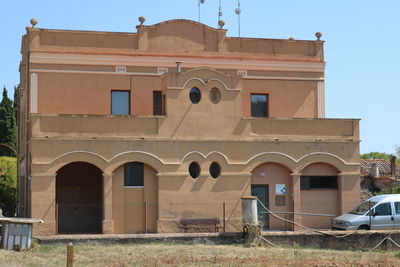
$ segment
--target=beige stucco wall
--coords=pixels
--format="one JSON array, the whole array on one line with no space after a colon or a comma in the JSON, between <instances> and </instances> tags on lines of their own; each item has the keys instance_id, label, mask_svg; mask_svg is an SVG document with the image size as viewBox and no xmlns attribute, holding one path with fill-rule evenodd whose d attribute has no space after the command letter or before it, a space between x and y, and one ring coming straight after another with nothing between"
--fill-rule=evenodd
<instances>
[{"instance_id":1,"label":"beige stucco wall","mask_svg":"<svg viewBox=\"0 0 400 267\"><path fill-rule=\"evenodd\" d=\"M153 111L152 105L153 91L166 91L162 84L164 79L159 76L124 75L72 73L52 73L40 72L38 76L38 112L45 114L89 114L104 115L111 114L111 90L123 90L131 92L131 115L152 115ZM317 81L255 80L246 79L242 81L240 88L242 92L238 105L231 103L228 95L223 92L222 98L227 105L236 108L241 108L240 115L250 118L250 95L253 93L269 95L269 117L304 118L312 118L317 117ZM167 107L174 106L174 94L170 90L167 101ZM194 86L205 86L197 81L193 81L185 86L189 91ZM212 85L207 85L207 89L202 91L203 97L207 98ZM55 66L47 65L48 70L53 70ZM220 83L214 82L215 86L221 87ZM75 66L74 70L80 70L79 66ZM92 101L95 94L97 101ZM188 93L184 92L186 98Z\"/></svg>"}]
</instances>

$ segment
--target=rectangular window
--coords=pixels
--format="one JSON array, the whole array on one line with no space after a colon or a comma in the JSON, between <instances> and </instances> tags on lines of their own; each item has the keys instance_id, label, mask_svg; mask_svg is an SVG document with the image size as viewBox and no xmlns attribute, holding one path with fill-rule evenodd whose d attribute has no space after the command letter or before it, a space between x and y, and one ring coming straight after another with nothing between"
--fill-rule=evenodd
<instances>
[{"instance_id":1,"label":"rectangular window","mask_svg":"<svg viewBox=\"0 0 400 267\"><path fill-rule=\"evenodd\" d=\"M124 166L124 186L136 186L140 187L144 186L144 168L143 163L137 162L129 162L131 163L126 163Z\"/></svg>"},{"instance_id":2,"label":"rectangular window","mask_svg":"<svg viewBox=\"0 0 400 267\"><path fill-rule=\"evenodd\" d=\"M254 117L267 117L269 116L268 111L268 94L251 94L251 116Z\"/></svg>"},{"instance_id":3,"label":"rectangular window","mask_svg":"<svg viewBox=\"0 0 400 267\"><path fill-rule=\"evenodd\" d=\"M378 205L374 210L374 216L388 216L392 215L391 207L391 203L385 203Z\"/></svg>"},{"instance_id":4,"label":"rectangular window","mask_svg":"<svg viewBox=\"0 0 400 267\"><path fill-rule=\"evenodd\" d=\"M398 214L400 214L400 202L394 202L395 209L395 213Z\"/></svg>"},{"instance_id":5,"label":"rectangular window","mask_svg":"<svg viewBox=\"0 0 400 267\"><path fill-rule=\"evenodd\" d=\"M323 189L338 189L338 181L337 176L301 176L301 190Z\"/></svg>"},{"instance_id":6,"label":"rectangular window","mask_svg":"<svg viewBox=\"0 0 400 267\"><path fill-rule=\"evenodd\" d=\"M163 95L161 91L153 91L153 115L164 115L163 102Z\"/></svg>"},{"instance_id":7,"label":"rectangular window","mask_svg":"<svg viewBox=\"0 0 400 267\"><path fill-rule=\"evenodd\" d=\"M130 92L128 91L112 91L111 94L111 114L114 115L129 115L130 113Z\"/></svg>"}]
</instances>

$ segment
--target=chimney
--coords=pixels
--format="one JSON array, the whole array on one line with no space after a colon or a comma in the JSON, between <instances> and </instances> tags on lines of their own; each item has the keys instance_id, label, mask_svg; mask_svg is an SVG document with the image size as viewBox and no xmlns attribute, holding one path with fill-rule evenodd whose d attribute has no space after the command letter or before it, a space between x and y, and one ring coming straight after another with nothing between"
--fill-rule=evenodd
<instances>
[{"instance_id":1,"label":"chimney","mask_svg":"<svg viewBox=\"0 0 400 267\"><path fill-rule=\"evenodd\" d=\"M391 172L391 176L395 178L396 176L396 156L392 156L390 162Z\"/></svg>"},{"instance_id":2,"label":"chimney","mask_svg":"<svg viewBox=\"0 0 400 267\"><path fill-rule=\"evenodd\" d=\"M379 168L377 164L375 163L373 163L370 168L370 176L374 178L378 178L379 176Z\"/></svg>"}]
</instances>

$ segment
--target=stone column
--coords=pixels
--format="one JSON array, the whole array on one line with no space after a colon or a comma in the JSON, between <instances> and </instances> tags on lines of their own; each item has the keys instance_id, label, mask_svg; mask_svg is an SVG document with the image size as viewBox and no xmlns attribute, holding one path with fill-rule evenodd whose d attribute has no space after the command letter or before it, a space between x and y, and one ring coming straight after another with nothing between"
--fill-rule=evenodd
<instances>
[{"instance_id":1,"label":"stone column","mask_svg":"<svg viewBox=\"0 0 400 267\"><path fill-rule=\"evenodd\" d=\"M102 230L103 234L113 234L114 232L114 223L112 213L112 174L103 174L103 213Z\"/></svg>"},{"instance_id":2,"label":"stone column","mask_svg":"<svg viewBox=\"0 0 400 267\"><path fill-rule=\"evenodd\" d=\"M339 193L338 199L340 204L339 207L339 215L347 212L353 208L360 203L360 176L359 172L343 172L338 175L338 195Z\"/></svg>"},{"instance_id":3,"label":"stone column","mask_svg":"<svg viewBox=\"0 0 400 267\"><path fill-rule=\"evenodd\" d=\"M34 224L33 231L33 235L39 236L42 235L53 235L57 234L56 193L56 173L32 173L31 178L30 185L28 185L28 190L30 190L31 196L31 203L26 204L31 206L31 218L41 219L45 222L42 224Z\"/></svg>"},{"instance_id":4,"label":"stone column","mask_svg":"<svg viewBox=\"0 0 400 267\"><path fill-rule=\"evenodd\" d=\"M293 219L295 223L301 224L302 222L302 215L298 213L301 213L301 195L300 178L301 174L297 173L291 173L293 184L293 190L292 188L293 196L293 210L294 214ZM294 225L293 229L294 231L298 231L303 229L298 226Z\"/></svg>"}]
</instances>

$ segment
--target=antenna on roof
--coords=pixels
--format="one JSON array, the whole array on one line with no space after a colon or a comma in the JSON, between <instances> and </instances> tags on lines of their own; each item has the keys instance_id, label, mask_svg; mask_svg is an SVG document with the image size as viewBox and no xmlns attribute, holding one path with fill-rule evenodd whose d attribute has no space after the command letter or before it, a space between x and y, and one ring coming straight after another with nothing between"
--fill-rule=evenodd
<instances>
[{"instance_id":1,"label":"antenna on roof","mask_svg":"<svg viewBox=\"0 0 400 267\"><path fill-rule=\"evenodd\" d=\"M201 4L204 4L205 0L198 0L198 22L202 21L201 20L201 7L200 9Z\"/></svg>"},{"instance_id":2,"label":"antenna on roof","mask_svg":"<svg viewBox=\"0 0 400 267\"><path fill-rule=\"evenodd\" d=\"M219 6L218 19L218 23L216 24L220 25L219 21L220 22L222 18L222 9L221 0L219 0Z\"/></svg>"},{"instance_id":3,"label":"antenna on roof","mask_svg":"<svg viewBox=\"0 0 400 267\"><path fill-rule=\"evenodd\" d=\"M238 0L238 6L235 10L235 14L239 15L238 16L238 34L239 38L241 36L240 31L240 17L241 11L240 4L240 0Z\"/></svg>"}]
</instances>

